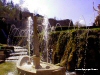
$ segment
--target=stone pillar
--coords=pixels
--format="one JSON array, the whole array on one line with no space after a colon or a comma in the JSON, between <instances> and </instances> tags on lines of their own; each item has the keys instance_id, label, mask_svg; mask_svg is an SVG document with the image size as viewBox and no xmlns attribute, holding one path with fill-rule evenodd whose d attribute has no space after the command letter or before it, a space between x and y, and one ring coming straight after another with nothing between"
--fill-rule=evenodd
<instances>
[{"instance_id":1,"label":"stone pillar","mask_svg":"<svg viewBox=\"0 0 100 75\"><path fill-rule=\"evenodd\" d=\"M36 55L33 55L33 64L34 64L36 69L38 69L40 66L40 59L39 46L39 40L37 28L37 16L32 16L33 24L33 29L34 35L33 36L34 48L34 54Z\"/></svg>"},{"instance_id":2,"label":"stone pillar","mask_svg":"<svg viewBox=\"0 0 100 75\"><path fill-rule=\"evenodd\" d=\"M37 28L37 16L34 16L33 18L34 22L33 26L34 32L33 30L34 34L34 39L33 37L34 41L34 52L36 56L36 57L40 57L39 50L39 40Z\"/></svg>"},{"instance_id":3,"label":"stone pillar","mask_svg":"<svg viewBox=\"0 0 100 75\"><path fill-rule=\"evenodd\" d=\"M35 69L40 69L41 68L40 63L40 57L38 57L34 55L33 56L33 64L35 65Z\"/></svg>"}]
</instances>

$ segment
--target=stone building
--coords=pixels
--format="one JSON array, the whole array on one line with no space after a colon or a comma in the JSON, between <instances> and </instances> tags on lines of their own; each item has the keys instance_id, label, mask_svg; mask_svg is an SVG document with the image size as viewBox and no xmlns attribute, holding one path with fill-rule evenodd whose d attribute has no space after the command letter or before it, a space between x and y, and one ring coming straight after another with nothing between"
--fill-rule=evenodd
<instances>
[{"instance_id":1,"label":"stone building","mask_svg":"<svg viewBox=\"0 0 100 75\"><path fill-rule=\"evenodd\" d=\"M72 20L68 19L60 20L58 20L51 18L49 20L50 25L53 26L57 26L57 24L60 24L62 26L73 26L73 24Z\"/></svg>"}]
</instances>

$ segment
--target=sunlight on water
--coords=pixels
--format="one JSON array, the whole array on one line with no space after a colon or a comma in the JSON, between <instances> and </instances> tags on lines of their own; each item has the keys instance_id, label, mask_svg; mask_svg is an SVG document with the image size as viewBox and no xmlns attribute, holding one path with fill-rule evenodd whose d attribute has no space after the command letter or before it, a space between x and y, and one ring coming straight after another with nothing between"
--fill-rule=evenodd
<instances>
[{"instance_id":1,"label":"sunlight on water","mask_svg":"<svg viewBox=\"0 0 100 75\"><path fill-rule=\"evenodd\" d=\"M48 61L48 33L49 35L48 30L48 23L49 25L48 18L46 17L44 17L44 20L42 24L43 24L44 28L44 39L46 43L45 51L47 54L47 63Z\"/></svg>"},{"instance_id":2,"label":"sunlight on water","mask_svg":"<svg viewBox=\"0 0 100 75\"><path fill-rule=\"evenodd\" d=\"M10 72L6 75L14 75L14 73L12 72Z\"/></svg>"},{"instance_id":3,"label":"sunlight on water","mask_svg":"<svg viewBox=\"0 0 100 75\"><path fill-rule=\"evenodd\" d=\"M33 63L33 62L30 64L24 63L21 67L21 68L26 70L32 72L36 73L36 69L34 68L32 67L34 67L32 63Z\"/></svg>"}]
</instances>

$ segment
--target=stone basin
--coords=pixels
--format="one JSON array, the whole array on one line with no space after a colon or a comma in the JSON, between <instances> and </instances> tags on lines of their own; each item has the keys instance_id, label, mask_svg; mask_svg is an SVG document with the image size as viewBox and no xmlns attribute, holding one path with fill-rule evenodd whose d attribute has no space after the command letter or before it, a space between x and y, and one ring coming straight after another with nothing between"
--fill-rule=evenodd
<instances>
[{"instance_id":1,"label":"stone basin","mask_svg":"<svg viewBox=\"0 0 100 75\"><path fill-rule=\"evenodd\" d=\"M30 60L31 61L29 65L28 63L29 59L31 58L28 56L24 56L22 57L18 60L17 65L18 74L21 75L66 75L66 69L64 67L56 66L56 65L45 62L40 61L40 68L36 69L35 70L34 62L33 64L34 60Z\"/></svg>"}]
</instances>

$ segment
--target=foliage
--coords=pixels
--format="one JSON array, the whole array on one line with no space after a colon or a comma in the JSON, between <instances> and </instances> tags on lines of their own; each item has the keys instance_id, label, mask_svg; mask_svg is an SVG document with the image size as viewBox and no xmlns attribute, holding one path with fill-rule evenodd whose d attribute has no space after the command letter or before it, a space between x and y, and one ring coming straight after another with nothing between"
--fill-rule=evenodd
<instances>
[{"instance_id":1,"label":"foliage","mask_svg":"<svg viewBox=\"0 0 100 75\"><path fill-rule=\"evenodd\" d=\"M1 0L0 1L0 17L4 17L10 19L8 20L12 20L19 19L20 11L20 10L24 12L28 12L29 14L29 10L27 8L23 8L23 10L21 10L20 6L18 4L14 5L12 1L8 3L5 5L3 4Z\"/></svg>"},{"instance_id":2,"label":"foliage","mask_svg":"<svg viewBox=\"0 0 100 75\"><path fill-rule=\"evenodd\" d=\"M13 8L9 5L5 6L1 3L3 2L0 2L0 17L7 17L12 18L16 15L15 10L16 12L16 8Z\"/></svg>"},{"instance_id":3,"label":"foliage","mask_svg":"<svg viewBox=\"0 0 100 75\"><path fill-rule=\"evenodd\" d=\"M10 72L13 72L15 74L13 75L18 75L16 69L15 63L13 62L6 62L4 63L0 63L0 68L1 66L0 70L0 74L2 75L6 75Z\"/></svg>"},{"instance_id":4,"label":"foliage","mask_svg":"<svg viewBox=\"0 0 100 75\"><path fill-rule=\"evenodd\" d=\"M49 43L49 45L55 45L54 46L56 47L52 47L52 46L51 47L53 50L53 63L55 64L60 63L57 65L64 66L68 69L66 70L72 71L76 69L74 68L83 68L84 66L84 61L86 64L85 68L100 68L100 65L97 63L100 63L99 61L100 55L99 50L100 52L100 46L99 48L100 42L100 28L95 28L87 29L81 28L83 29L75 29L63 31L55 31L53 34L53 31L50 35L50 37L49 41L54 43ZM86 51L86 55L85 53Z\"/></svg>"}]
</instances>

